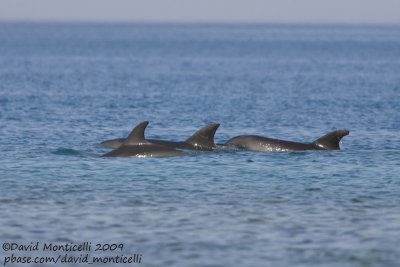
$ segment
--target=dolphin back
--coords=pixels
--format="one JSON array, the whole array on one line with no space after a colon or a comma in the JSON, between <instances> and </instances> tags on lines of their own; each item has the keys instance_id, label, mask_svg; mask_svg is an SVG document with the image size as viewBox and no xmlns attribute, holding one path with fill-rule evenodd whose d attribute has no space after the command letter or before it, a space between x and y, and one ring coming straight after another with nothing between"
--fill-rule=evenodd
<instances>
[{"instance_id":1,"label":"dolphin back","mask_svg":"<svg viewBox=\"0 0 400 267\"><path fill-rule=\"evenodd\" d=\"M121 146L125 140L125 138L115 138L117 139L106 140L100 143L101 146L113 148L117 148Z\"/></svg>"},{"instance_id":2,"label":"dolphin back","mask_svg":"<svg viewBox=\"0 0 400 267\"><path fill-rule=\"evenodd\" d=\"M154 144L145 140L145 136L144 132L149 122L147 121L143 121L136 126L131 132L122 144L122 145L115 149L101 156L104 157L128 157L132 156L141 157L160 157L173 156L184 155L185 153L181 151L171 148Z\"/></svg>"},{"instance_id":3,"label":"dolphin back","mask_svg":"<svg viewBox=\"0 0 400 267\"><path fill-rule=\"evenodd\" d=\"M167 148L167 147L150 144L145 144L141 145L124 145L105 154L101 156L104 157L159 157L166 157L186 155L187 154L183 152L172 148Z\"/></svg>"},{"instance_id":4,"label":"dolphin back","mask_svg":"<svg viewBox=\"0 0 400 267\"><path fill-rule=\"evenodd\" d=\"M220 125L221 124L215 123L214 123L206 125L197 131L190 137L184 142L191 144L197 149L204 149L211 150L216 147L216 146L214 142L214 137L217 130Z\"/></svg>"},{"instance_id":5,"label":"dolphin back","mask_svg":"<svg viewBox=\"0 0 400 267\"><path fill-rule=\"evenodd\" d=\"M350 133L349 130L343 129L339 130L337 130L329 133L321 137L313 142L315 145L323 149L330 150L336 150L340 149L340 145L339 145L342 138Z\"/></svg>"}]
</instances>

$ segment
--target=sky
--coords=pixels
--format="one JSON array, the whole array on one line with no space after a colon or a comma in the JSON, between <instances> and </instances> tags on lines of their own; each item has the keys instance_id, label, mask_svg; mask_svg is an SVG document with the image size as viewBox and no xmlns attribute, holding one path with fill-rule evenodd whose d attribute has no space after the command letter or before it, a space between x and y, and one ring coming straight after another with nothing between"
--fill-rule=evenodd
<instances>
[{"instance_id":1,"label":"sky","mask_svg":"<svg viewBox=\"0 0 400 267\"><path fill-rule=\"evenodd\" d=\"M113 22L192 22L261 23L327 23L374 24L400 24L400 0L0 0L0 21L78 21Z\"/></svg>"}]
</instances>

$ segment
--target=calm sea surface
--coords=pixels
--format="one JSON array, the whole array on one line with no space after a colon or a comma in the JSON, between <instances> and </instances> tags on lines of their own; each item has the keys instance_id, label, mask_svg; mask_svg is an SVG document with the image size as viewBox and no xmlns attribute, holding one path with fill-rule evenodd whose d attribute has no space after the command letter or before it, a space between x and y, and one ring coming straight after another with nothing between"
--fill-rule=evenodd
<instances>
[{"instance_id":1,"label":"calm sea surface","mask_svg":"<svg viewBox=\"0 0 400 267\"><path fill-rule=\"evenodd\" d=\"M33 242L62 244L83 242L124 244L123 252L90 252L91 256L142 254L141 263L116 266L169 266L180 267L229 266L274 267L311 266L399 266L400 258L400 26L316 26L270 25L46 24L0 23L0 211L0 264L4 264L5 256L58 256L59 252L37 252L5 251L3 243L29 244ZM144 120L149 120L146 137L183 141L200 127L212 122L222 123L216 134L216 142L224 142L235 135L254 134L302 142L311 141L334 129L348 128L351 133L342 140L342 151L324 151L260 153L245 151L225 151L194 153L188 156L165 158L100 158L108 149L95 146L101 141L127 135L134 125ZM12 266L47 266L51 264L8 264Z\"/></svg>"}]
</instances>

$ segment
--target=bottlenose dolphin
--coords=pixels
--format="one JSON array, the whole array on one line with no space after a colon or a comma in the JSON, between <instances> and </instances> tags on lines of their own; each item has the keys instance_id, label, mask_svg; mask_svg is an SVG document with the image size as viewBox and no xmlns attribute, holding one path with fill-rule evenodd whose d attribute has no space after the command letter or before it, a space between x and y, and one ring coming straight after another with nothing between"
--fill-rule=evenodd
<instances>
[{"instance_id":1,"label":"bottlenose dolphin","mask_svg":"<svg viewBox=\"0 0 400 267\"><path fill-rule=\"evenodd\" d=\"M336 150L340 149L339 143L343 137L349 134L349 130L344 129L331 132L314 141L310 143L301 143L270 138L261 136L253 135L243 135L234 137L229 140L224 144L220 145L223 147L232 147L245 149L255 151L289 151L312 150Z\"/></svg>"},{"instance_id":2,"label":"bottlenose dolphin","mask_svg":"<svg viewBox=\"0 0 400 267\"><path fill-rule=\"evenodd\" d=\"M211 150L217 147L214 142L215 133L218 128L221 125L217 123L212 123L203 127L197 131L190 137L184 141L177 142L175 141L171 141L151 139L146 139L148 142L159 145L165 146L171 148L183 149L204 150ZM100 143L100 145L113 148L117 148L122 145L126 138L116 138L118 139L107 140Z\"/></svg>"},{"instance_id":3,"label":"bottlenose dolphin","mask_svg":"<svg viewBox=\"0 0 400 267\"><path fill-rule=\"evenodd\" d=\"M101 156L104 157L128 157L132 156L141 157L160 157L173 156L184 155L185 153L172 148L167 147L151 143L145 140L144 132L149 122L145 121L137 125L119 147Z\"/></svg>"}]
</instances>

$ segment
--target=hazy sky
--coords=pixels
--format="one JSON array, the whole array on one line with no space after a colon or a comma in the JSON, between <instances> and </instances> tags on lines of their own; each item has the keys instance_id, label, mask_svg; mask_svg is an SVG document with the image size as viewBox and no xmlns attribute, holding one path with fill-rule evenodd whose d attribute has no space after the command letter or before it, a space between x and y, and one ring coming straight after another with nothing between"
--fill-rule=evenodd
<instances>
[{"instance_id":1,"label":"hazy sky","mask_svg":"<svg viewBox=\"0 0 400 267\"><path fill-rule=\"evenodd\" d=\"M351 23L381 23L400 24L400 0L0 0L0 20L45 21L108 21L171 22L270 22Z\"/></svg>"}]
</instances>

